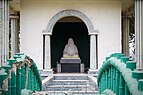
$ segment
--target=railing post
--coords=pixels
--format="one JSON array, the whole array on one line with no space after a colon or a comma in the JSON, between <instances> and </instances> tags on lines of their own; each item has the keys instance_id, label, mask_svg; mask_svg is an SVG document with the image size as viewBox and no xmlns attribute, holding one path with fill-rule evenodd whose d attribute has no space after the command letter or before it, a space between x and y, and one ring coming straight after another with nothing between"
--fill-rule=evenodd
<instances>
[{"instance_id":1,"label":"railing post","mask_svg":"<svg viewBox=\"0 0 143 95\"><path fill-rule=\"evenodd\" d=\"M125 94L123 95L130 95L130 93L127 86L127 83L125 83Z\"/></svg>"},{"instance_id":2,"label":"railing post","mask_svg":"<svg viewBox=\"0 0 143 95\"><path fill-rule=\"evenodd\" d=\"M9 83L11 72L10 68L11 70L11 65L7 64L6 64L1 67L5 69L7 74L8 74L8 78L7 79L8 83ZM8 87L8 93L6 90L5 93L2 94L6 95L4 94L9 94L9 91L11 94L10 90L11 91L9 88L10 85L8 84L7 83Z\"/></svg>"},{"instance_id":3,"label":"railing post","mask_svg":"<svg viewBox=\"0 0 143 95\"><path fill-rule=\"evenodd\" d=\"M31 74L31 72L30 74L31 70L28 66L28 80L27 89L30 89L31 91L31 82L30 78Z\"/></svg>"},{"instance_id":4,"label":"railing post","mask_svg":"<svg viewBox=\"0 0 143 95\"><path fill-rule=\"evenodd\" d=\"M116 92L116 68L114 66L113 73L114 73L113 78L113 91Z\"/></svg>"},{"instance_id":5,"label":"railing post","mask_svg":"<svg viewBox=\"0 0 143 95\"><path fill-rule=\"evenodd\" d=\"M30 77L29 75L30 81L30 89L33 90L33 86L32 88L33 85L32 74L33 76L32 72L32 68L29 73Z\"/></svg>"},{"instance_id":6,"label":"railing post","mask_svg":"<svg viewBox=\"0 0 143 95\"><path fill-rule=\"evenodd\" d=\"M30 78L31 82L31 89L33 92L34 88L34 83L33 76L34 76L32 72L32 68L31 70L31 74Z\"/></svg>"},{"instance_id":7,"label":"railing post","mask_svg":"<svg viewBox=\"0 0 143 95\"><path fill-rule=\"evenodd\" d=\"M111 89L113 92L113 84L114 86L113 81L113 66L111 66Z\"/></svg>"},{"instance_id":8,"label":"railing post","mask_svg":"<svg viewBox=\"0 0 143 95\"><path fill-rule=\"evenodd\" d=\"M117 69L116 72L116 92L115 90L116 94L117 95L119 95L119 83L120 73Z\"/></svg>"},{"instance_id":9,"label":"railing post","mask_svg":"<svg viewBox=\"0 0 143 95\"><path fill-rule=\"evenodd\" d=\"M103 78L101 76L101 80L100 82L101 88L100 87L101 90L101 94L103 90L103 80L102 82Z\"/></svg>"},{"instance_id":10,"label":"railing post","mask_svg":"<svg viewBox=\"0 0 143 95\"><path fill-rule=\"evenodd\" d=\"M106 88L106 84L105 77L105 71L103 74L103 92Z\"/></svg>"},{"instance_id":11,"label":"railing post","mask_svg":"<svg viewBox=\"0 0 143 95\"><path fill-rule=\"evenodd\" d=\"M101 79L99 82L99 86L98 89L100 90L98 90L100 94L101 92Z\"/></svg>"},{"instance_id":12,"label":"railing post","mask_svg":"<svg viewBox=\"0 0 143 95\"><path fill-rule=\"evenodd\" d=\"M34 90L37 90L37 83L35 75L34 78Z\"/></svg>"},{"instance_id":13,"label":"railing post","mask_svg":"<svg viewBox=\"0 0 143 95\"><path fill-rule=\"evenodd\" d=\"M3 85L3 81L8 77L8 75L5 71L5 69L0 69L0 81L1 79L0 86L0 95L2 94L3 95L3 92L5 92L2 86Z\"/></svg>"},{"instance_id":14,"label":"railing post","mask_svg":"<svg viewBox=\"0 0 143 95\"><path fill-rule=\"evenodd\" d=\"M16 86L17 84L17 89L16 92L17 90L17 95L20 95L21 93L21 64L19 64L17 68L17 77L16 78L17 82Z\"/></svg>"},{"instance_id":15,"label":"railing post","mask_svg":"<svg viewBox=\"0 0 143 95\"><path fill-rule=\"evenodd\" d=\"M13 68L11 72L11 95L16 95L16 73L15 75L16 71L15 72L16 68L15 64L11 64L13 65L12 68Z\"/></svg>"},{"instance_id":16,"label":"railing post","mask_svg":"<svg viewBox=\"0 0 143 95\"><path fill-rule=\"evenodd\" d=\"M125 84L122 74L120 74L120 80L119 91L119 95L124 95L125 91Z\"/></svg>"},{"instance_id":17,"label":"railing post","mask_svg":"<svg viewBox=\"0 0 143 95\"><path fill-rule=\"evenodd\" d=\"M26 74L25 63L24 66L21 67L21 75L22 73L21 78L21 82L22 86L21 84L21 89L24 89L25 88L26 80Z\"/></svg>"},{"instance_id":18,"label":"railing post","mask_svg":"<svg viewBox=\"0 0 143 95\"><path fill-rule=\"evenodd\" d=\"M107 90L108 86L108 70L107 69L105 73L107 74L105 74L106 76L105 75L106 79L105 82L106 80L106 86L105 87Z\"/></svg>"},{"instance_id":19,"label":"railing post","mask_svg":"<svg viewBox=\"0 0 143 95\"><path fill-rule=\"evenodd\" d=\"M8 95L11 95L11 70L9 70L8 83Z\"/></svg>"},{"instance_id":20,"label":"railing post","mask_svg":"<svg viewBox=\"0 0 143 95\"><path fill-rule=\"evenodd\" d=\"M109 71L108 78L108 89L111 89L111 67L109 67Z\"/></svg>"}]
</instances>

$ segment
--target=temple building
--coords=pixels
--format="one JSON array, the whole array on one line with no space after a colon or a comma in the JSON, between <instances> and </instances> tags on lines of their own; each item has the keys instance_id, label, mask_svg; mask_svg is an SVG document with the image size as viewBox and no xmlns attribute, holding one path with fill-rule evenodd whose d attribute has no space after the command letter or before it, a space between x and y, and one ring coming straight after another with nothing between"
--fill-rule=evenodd
<instances>
[{"instance_id":1,"label":"temple building","mask_svg":"<svg viewBox=\"0 0 143 95\"><path fill-rule=\"evenodd\" d=\"M79 55L83 64L84 62L85 72L97 70L100 68L105 57L110 54L116 52L122 52L129 56L133 52L134 57L138 63L138 68L142 68L142 59L143 61L142 54L143 56L142 50L143 46L141 41L143 37L141 32L142 30L142 10L139 8L142 8L142 1L138 0L93 0L69 0L71 1L63 0L33 0L0 0L1 8L1 29L1 48L0 46L1 52L1 65L5 63L5 61L17 52L22 52L32 57L37 63L39 70L43 69L57 72L57 64L62 56L63 50L67 42L70 37L74 39L75 44L76 44L79 51ZM129 39L137 40L134 44L136 48L130 46L129 42L133 41Z\"/></svg>"},{"instance_id":2,"label":"temple building","mask_svg":"<svg viewBox=\"0 0 143 95\"><path fill-rule=\"evenodd\" d=\"M136 61L134 62L128 62L133 64L133 66L126 67L127 72L129 68L133 70L143 71L143 0L0 0L0 73L4 72L0 76L5 74L5 72L9 75L14 76L17 76L11 79L14 80L16 79L25 82L24 86L17 81L14 85L20 85L20 90L17 86L17 93L12 95L20 95L21 89L31 87L30 90L34 91L41 91L39 90L47 91L47 80L54 83L58 80L70 79L70 83L83 82L87 81L93 83L90 81L90 77L94 82L97 86L97 83L94 81L98 80L98 84L101 93L104 88L103 80L108 78L100 78L103 77L107 77L112 80L108 82L115 82L111 78L122 72L117 68L118 64L115 66L111 66L113 61L118 59L121 61L120 64L127 63L126 61ZM118 86L118 80L119 78L122 84L125 80L125 89L129 93L131 87L127 90L126 76L123 70L122 76L116 78L116 86ZM12 82L9 80L4 80L0 85L4 85L4 86L0 86L0 91L2 91L1 88L8 89L8 93L16 93L15 89L14 92L10 89L5 87L4 83ZM33 80L33 76L38 86L33 90L33 84L29 85L29 81ZM134 78L138 77L138 74L135 72L132 73ZM9 69L10 67L6 65L7 63L16 69ZM142 91L143 86L142 85L137 88ZM117 92L111 87L107 88L112 90L113 92ZM64 74L63 77L59 77L58 73L59 74ZM73 77L77 81L75 82L71 81ZM143 79L143 72L142 76L136 80ZM129 95L143 95L141 94L126 94ZM126 56L130 57L124 59L120 58ZM113 60L110 57L117 57L118 58ZM67 74L76 74L77 75L69 76ZM108 64L108 69L103 65ZM94 86L93 90L97 90L96 86ZM41 76L44 79L41 83ZM22 72L25 77L20 75ZM44 84L43 89L40 85ZM23 57L25 54L29 56ZM143 80L140 81L143 85ZM119 95L126 95L124 94L116 94ZM92 75L92 79L90 76L87 75ZM122 88L123 84L119 87ZM87 86L88 83L84 84ZM32 77L27 77L31 75ZM51 74L53 76L51 79ZM50 90L53 89L49 87ZM108 61L112 60L112 62ZM6 71L2 71L5 69ZM107 73L103 72L107 71ZM20 74L17 72L21 72ZM79 74L86 74L82 75Z\"/></svg>"},{"instance_id":3,"label":"temple building","mask_svg":"<svg viewBox=\"0 0 143 95\"><path fill-rule=\"evenodd\" d=\"M0 0L1 8L1 36L1 59L1 63L4 64L6 60L17 52L21 52L26 54L32 57L37 63L39 70L43 69L56 72L57 70L57 64L62 56L63 51L65 46L67 42L70 37L74 39L75 44L76 44L79 51L79 55L83 64L84 62L85 72L95 71L100 68L105 57L110 54L116 52L122 52L129 56L133 50L134 57L138 63L138 67L142 69L142 46L142 32L141 34L142 29L141 24L142 26L142 10L139 8L142 8L142 1L138 0L134 1L135 0L69 0L71 1L63 0L33 0ZM133 41L129 39L136 39L136 45L134 42L136 48L130 46L129 42Z\"/></svg>"}]
</instances>

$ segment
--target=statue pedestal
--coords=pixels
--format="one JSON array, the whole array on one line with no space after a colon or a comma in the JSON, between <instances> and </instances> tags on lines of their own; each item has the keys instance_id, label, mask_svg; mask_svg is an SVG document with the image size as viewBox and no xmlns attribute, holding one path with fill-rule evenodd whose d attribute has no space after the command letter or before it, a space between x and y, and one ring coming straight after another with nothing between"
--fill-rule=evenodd
<instances>
[{"instance_id":1,"label":"statue pedestal","mask_svg":"<svg viewBox=\"0 0 143 95\"><path fill-rule=\"evenodd\" d=\"M81 59L79 58L61 58L60 61L60 63L81 63Z\"/></svg>"},{"instance_id":2,"label":"statue pedestal","mask_svg":"<svg viewBox=\"0 0 143 95\"><path fill-rule=\"evenodd\" d=\"M60 72L65 73L83 73L84 71L84 65L85 64L81 63L81 59L79 58L61 58L60 63L57 64L57 72L62 73Z\"/></svg>"}]
</instances>

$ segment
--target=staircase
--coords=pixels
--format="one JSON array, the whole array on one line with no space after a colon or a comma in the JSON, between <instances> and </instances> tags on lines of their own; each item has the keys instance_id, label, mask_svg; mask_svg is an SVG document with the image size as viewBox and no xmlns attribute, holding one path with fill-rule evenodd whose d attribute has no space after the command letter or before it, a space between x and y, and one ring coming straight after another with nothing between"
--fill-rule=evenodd
<instances>
[{"instance_id":1,"label":"staircase","mask_svg":"<svg viewBox=\"0 0 143 95\"><path fill-rule=\"evenodd\" d=\"M68 94L96 94L98 93L97 90L98 89L96 84L95 79L93 82L93 79L86 74L55 74L50 80L43 84L42 91L38 94L41 94L42 92L43 95L57 93L66 94L70 95Z\"/></svg>"}]
</instances>

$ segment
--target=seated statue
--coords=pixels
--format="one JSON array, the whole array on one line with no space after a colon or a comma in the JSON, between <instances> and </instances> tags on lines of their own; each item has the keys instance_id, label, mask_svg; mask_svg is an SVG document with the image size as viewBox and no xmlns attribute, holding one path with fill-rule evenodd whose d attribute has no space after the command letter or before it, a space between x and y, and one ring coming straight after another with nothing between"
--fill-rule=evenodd
<instances>
[{"instance_id":1,"label":"seated statue","mask_svg":"<svg viewBox=\"0 0 143 95\"><path fill-rule=\"evenodd\" d=\"M74 42L72 38L69 38L68 41L68 43L65 47L63 53L63 58L79 58L78 51L76 45L75 46Z\"/></svg>"}]
</instances>

